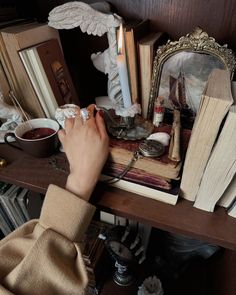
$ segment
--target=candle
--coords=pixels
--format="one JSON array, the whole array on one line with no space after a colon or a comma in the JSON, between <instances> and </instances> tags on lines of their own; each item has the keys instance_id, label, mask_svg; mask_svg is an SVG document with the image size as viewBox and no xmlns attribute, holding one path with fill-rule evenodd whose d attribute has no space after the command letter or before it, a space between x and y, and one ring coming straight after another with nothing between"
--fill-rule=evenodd
<instances>
[{"instance_id":1,"label":"candle","mask_svg":"<svg viewBox=\"0 0 236 295\"><path fill-rule=\"evenodd\" d=\"M126 58L124 53L123 34L123 27L121 23L119 31L118 43L118 47L117 64L119 75L120 80L121 88L123 99L124 108L128 108L132 105L130 92L128 75L126 62Z\"/></svg>"}]
</instances>

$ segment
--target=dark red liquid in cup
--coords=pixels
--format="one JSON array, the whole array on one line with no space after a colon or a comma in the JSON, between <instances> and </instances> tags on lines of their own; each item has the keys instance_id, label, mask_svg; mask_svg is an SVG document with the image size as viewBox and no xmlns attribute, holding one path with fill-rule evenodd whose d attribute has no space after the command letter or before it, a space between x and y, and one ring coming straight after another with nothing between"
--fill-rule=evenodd
<instances>
[{"instance_id":1,"label":"dark red liquid in cup","mask_svg":"<svg viewBox=\"0 0 236 295\"><path fill-rule=\"evenodd\" d=\"M54 130L50 128L46 128L42 127L44 128L36 128L28 131L23 134L22 137L24 139L33 140L37 139L41 139L51 135L56 132L54 131L56 130Z\"/></svg>"}]
</instances>

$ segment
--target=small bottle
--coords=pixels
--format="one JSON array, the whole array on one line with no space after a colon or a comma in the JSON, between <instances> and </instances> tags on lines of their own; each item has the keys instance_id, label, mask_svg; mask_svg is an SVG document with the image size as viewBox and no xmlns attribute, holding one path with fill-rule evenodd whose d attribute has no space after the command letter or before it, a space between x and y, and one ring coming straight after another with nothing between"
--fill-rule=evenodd
<instances>
[{"instance_id":1,"label":"small bottle","mask_svg":"<svg viewBox=\"0 0 236 295\"><path fill-rule=\"evenodd\" d=\"M164 114L164 109L165 111L164 104L164 98L162 96L158 96L155 102L154 109L153 120L153 124L157 127L163 122Z\"/></svg>"}]
</instances>

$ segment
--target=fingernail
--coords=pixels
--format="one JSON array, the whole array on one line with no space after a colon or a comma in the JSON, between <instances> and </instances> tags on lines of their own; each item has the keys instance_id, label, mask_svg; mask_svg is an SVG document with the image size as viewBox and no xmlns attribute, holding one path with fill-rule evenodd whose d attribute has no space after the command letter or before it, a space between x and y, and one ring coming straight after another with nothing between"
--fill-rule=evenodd
<instances>
[{"instance_id":1,"label":"fingernail","mask_svg":"<svg viewBox=\"0 0 236 295\"><path fill-rule=\"evenodd\" d=\"M103 110L99 110L98 112L101 117L103 118L104 116L104 111Z\"/></svg>"}]
</instances>

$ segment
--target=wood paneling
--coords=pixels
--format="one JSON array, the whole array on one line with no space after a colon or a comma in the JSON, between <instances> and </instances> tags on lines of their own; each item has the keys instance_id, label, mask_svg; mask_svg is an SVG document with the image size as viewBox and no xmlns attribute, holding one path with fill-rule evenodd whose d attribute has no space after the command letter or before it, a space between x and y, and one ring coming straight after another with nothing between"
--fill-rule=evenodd
<instances>
[{"instance_id":1,"label":"wood paneling","mask_svg":"<svg viewBox=\"0 0 236 295\"><path fill-rule=\"evenodd\" d=\"M232 0L219 1L215 0L135 0L123 1L119 0L110 0L109 2L113 4L117 10L118 14L126 18L148 18L151 20L151 24L154 29L159 30L166 31L172 38L177 39L181 36L190 32L197 26L201 27L211 36L215 38L220 43L228 43L229 47L236 51L236 1ZM88 3L97 2L95 1L83 1Z\"/></svg>"}]
</instances>

